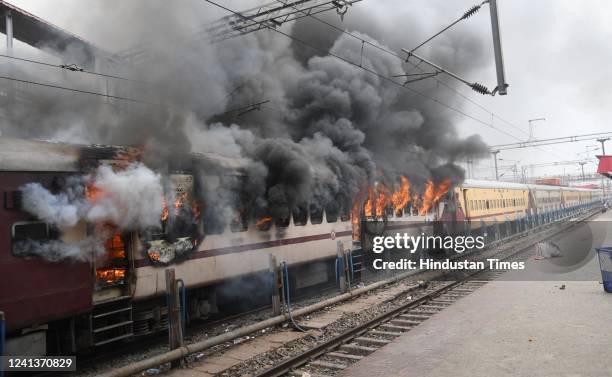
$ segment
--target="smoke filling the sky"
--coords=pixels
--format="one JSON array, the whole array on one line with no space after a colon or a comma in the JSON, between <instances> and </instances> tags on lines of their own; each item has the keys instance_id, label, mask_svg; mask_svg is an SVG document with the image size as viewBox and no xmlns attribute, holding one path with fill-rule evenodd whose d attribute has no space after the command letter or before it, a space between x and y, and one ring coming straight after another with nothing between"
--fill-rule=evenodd
<instances>
[{"instance_id":1,"label":"smoke filling the sky","mask_svg":"<svg viewBox=\"0 0 612 377\"><path fill-rule=\"evenodd\" d=\"M316 46L320 50L313 50L293 40L267 30L211 45L193 36L206 24L221 17L224 13L204 2L193 0L176 3L158 0L121 2L119 6L109 7L105 1L91 1L86 15L75 2L64 0L63 12L74 12L62 26L113 52L132 46L147 45L147 58L137 64L122 66L114 73L143 81L138 83L109 80L22 64L2 65L16 76L99 92L107 87L116 95L145 100L159 105L135 104L37 87L30 101L18 103L9 110L1 127L4 136L48 139L67 142L132 145L145 147L145 161L157 169L163 169L163 161L180 152L213 153L246 161L249 176L246 185L256 212L273 210L280 216L299 205L312 203L321 208L333 203L345 203L367 184L381 180L390 186L399 184L399 175L407 175L420 191L427 179L438 181L448 177L459 183L465 177L459 163L488 156L488 148L478 135L460 137L455 125L463 120L459 114L442 110L438 103L324 53L328 51L387 77L413 71L413 67L394 57L371 48L362 49L361 41L328 28L308 17L283 30ZM447 14L435 14L438 3L424 7L432 18L427 25L416 12L407 20L404 13L382 15L360 11L358 5L351 8L342 26L363 39L396 51L419 42L433 27L449 21ZM438 63L464 75L475 73L478 66L489 64L490 57L483 34L473 28L459 28L424 51ZM458 100L439 93L434 81L428 80L413 86L427 95L462 107ZM408 24L419 33L407 34L390 33L389 23ZM20 46L16 53L48 60L50 55ZM254 5L248 1L231 1L226 5L233 9L248 9ZM212 195L222 195L202 184L210 204ZM246 105L269 100L259 108L243 111ZM73 56L62 57L68 63L78 58L80 51L73 51ZM337 15L332 12L322 18L336 22ZM222 203L236 198L212 198Z\"/></svg>"}]
</instances>

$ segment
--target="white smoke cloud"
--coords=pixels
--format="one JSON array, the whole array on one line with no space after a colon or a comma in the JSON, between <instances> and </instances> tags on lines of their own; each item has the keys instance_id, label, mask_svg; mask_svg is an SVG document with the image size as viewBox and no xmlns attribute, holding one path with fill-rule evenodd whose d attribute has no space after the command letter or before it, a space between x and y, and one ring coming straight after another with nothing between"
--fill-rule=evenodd
<instances>
[{"instance_id":1,"label":"white smoke cloud","mask_svg":"<svg viewBox=\"0 0 612 377\"><path fill-rule=\"evenodd\" d=\"M84 205L79 199L72 197L67 193L62 193L55 195L38 183L30 183L21 187L23 205L23 209L28 212L35 215L39 219L53 225L61 229L65 229L76 225L80 219L80 209Z\"/></svg>"},{"instance_id":2,"label":"white smoke cloud","mask_svg":"<svg viewBox=\"0 0 612 377\"><path fill-rule=\"evenodd\" d=\"M159 225L160 218L163 207L163 190L160 176L142 164L133 164L124 170L115 173L109 166L100 166L92 180L92 185L101 191L95 201L86 212L86 220L95 223L109 222L124 230L135 230Z\"/></svg>"},{"instance_id":3,"label":"white smoke cloud","mask_svg":"<svg viewBox=\"0 0 612 377\"><path fill-rule=\"evenodd\" d=\"M69 260L84 262L89 261L98 256L104 255L105 251L102 237L92 236L79 241L73 242L68 242L60 240L32 240L30 239L19 241L13 246L13 251L15 255L20 255L24 257L34 256L35 255L42 258L47 261L54 262Z\"/></svg>"},{"instance_id":4,"label":"white smoke cloud","mask_svg":"<svg viewBox=\"0 0 612 377\"><path fill-rule=\"evenodd\" d=\"M160 176L142 164L136 163L118 172L114 172L110 166L100 166L94 174L84 177L76 177L68 179L62 192L55 194L38 183L31 183L21 186L23 209L37 218L62 231L75 226L81 221L96 224L111 223L121 231L139 230L160 225L160 218L163 208L163 190ZM68 259L80 261L87 261L104 254L104 242L109 236L105 227L96 227L96 233L81 240L68 242L60 240L23 240L14 245L15 253L22 255L37 255L48 261L56 261ZM86 187L96 191L95 199L87 200L85 196Z\"/></svg>"}]
</instances>

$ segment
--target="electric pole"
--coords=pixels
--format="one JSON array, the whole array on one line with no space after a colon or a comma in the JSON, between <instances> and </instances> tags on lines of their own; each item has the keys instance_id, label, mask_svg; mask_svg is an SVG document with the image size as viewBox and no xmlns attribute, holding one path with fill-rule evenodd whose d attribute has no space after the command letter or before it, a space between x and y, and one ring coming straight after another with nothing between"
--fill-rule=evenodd
<instances>
[{"instance_id":1,"label":"electric pole","mask_svg":"<svg viewBox=\"0 0 612 377\"><path fill-rule=\"evenodd\" d=\"M604 156L606 155L605 150L605 142L611 139L609 138L600 138L596 140L601 143L602 156ZM605 182L603 175L601 177L602 197L604 198L606 197L606 193Z\"/></svg>"},{"instance_id":2,"label":"electric pole","mask_svg":"<svg viewBox=\"0 0 612 377\"><path fill-rule=\"evenodd\" d=\"M498 165L497 156L500 151L498 150L490 152L492 153L494 157L495 169L495 173L496 181L500 180L499 179L498 169Z\"/></svg>"},{"instance_id":3,"label":"electric pole","mask_svg":"<svg viewBox=\"0 0 612 377\"><path fill-rule=\"evenodd\" d=\"M508 86L505 80L505 73L504 69L502 48L501 41L501 35L500 31L498 9L496 0L490 0L489 2L492 31L494 51L496 66L497 82L497 86L493 92L497 91L500 95L506 95Z\"/></svg>"},{"instance_id":4,"label":"electric pole","mask_svg":"<svg viewBox=\"0 0 612 377\"><path fill-rule=\"evenodd\" d=\"M546 121L546 118L542 117L538 118L530 119L528 120L529 128L529 142L533 142L535 140L534 129L534 123L540 121ZM530 174L533 178L534 174L534 169L532 166L530 170Z\"/></svg>"},{"instance_id":5,"label":"electric pole","mask_svg":"<svg viewBox=\"0 0 612 377\"><path fill-rule=\"evenodd\" d=\"M529 141L532 142L535 140L534 135L534 123L538 121L546 121L546 118L542 117L540 118L536 118L528 120L529 128Z\"/></svg>"},{"instance_id":6,"label":"electric pole","mask_svg":"<svg viewBox=\"0 0 612 377\"><path fill-rule=\"evenodd\" d=\"M582 177L583 181L585 180L584 165L588 162L581 162L577 163L581 166L582 173Z\"/></svg>"},{"instance_id":7,"label":"electric pole","mask_svg":"<svg viewBox=\"0 0 612 377\"><path fill-rule=\"evenodd\" d=\"M611 139L609 138L601 138L596 140L601 143L601 145L602 155L606 155L605 150L605 142Z\"/></svg>"}]
</instances>

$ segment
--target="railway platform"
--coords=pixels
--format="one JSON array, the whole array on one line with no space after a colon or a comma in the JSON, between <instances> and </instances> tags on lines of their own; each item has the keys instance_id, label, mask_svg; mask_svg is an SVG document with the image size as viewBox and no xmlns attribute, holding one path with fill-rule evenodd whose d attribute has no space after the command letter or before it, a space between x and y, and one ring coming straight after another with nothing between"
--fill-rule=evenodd
<instances>
[{"instance_id":1,"label":"railway platform","mask_svg":"<svg viewBox=\"0 0 612 377\"><path fill-rule=\"evenodd\" d=\"M441 311L384 347L341 372L338 376L349 377L397 376L406 377L488 377L492 376L557 377L602 377L612 375L612 359L608 352L612 343L612 295L603 291L597 258L592 258L578 269L560 274L553 280L524 280L514 270L510 279L493 281ZM608 227L607 234L599 235L612 245L612 228ZM608 212L597 219L612 222L612 215ZM528 260L527 271L542 261ZM581 236L579 232L563 235L570 239Z\"/></svg>"}]
</instances>

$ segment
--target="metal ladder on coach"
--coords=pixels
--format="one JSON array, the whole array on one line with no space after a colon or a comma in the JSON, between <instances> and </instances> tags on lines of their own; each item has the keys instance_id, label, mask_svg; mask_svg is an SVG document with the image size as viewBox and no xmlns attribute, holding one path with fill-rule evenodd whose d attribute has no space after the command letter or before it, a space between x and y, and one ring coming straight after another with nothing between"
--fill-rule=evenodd
<instances>
[{"instance_id":1,"label":"metal ladder on coach","mask_svg":"<svg viewBox=\"0 0 612 377\"><path fill-rule=\"evenodd\" d=\"M113 299L95 303L90 318L92 341L92 346L99 346L121 340L133 336L133 314L131 296L122 296Z\"/></svg>"},{"instance_id":2,"label":"metal ladder on coach","mask_svg":"<svg viewBox=\"0 0 612 377\"><path fill-rule=\"evenodd\" d=\"M355 282L362 280L362 272L364 268L364 256L363 249L356 249L351 251L352 259L352 281Z\"/></svg>"}]
</instances>

